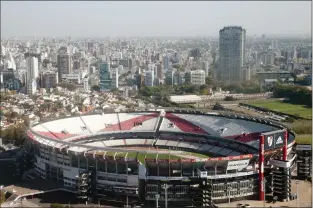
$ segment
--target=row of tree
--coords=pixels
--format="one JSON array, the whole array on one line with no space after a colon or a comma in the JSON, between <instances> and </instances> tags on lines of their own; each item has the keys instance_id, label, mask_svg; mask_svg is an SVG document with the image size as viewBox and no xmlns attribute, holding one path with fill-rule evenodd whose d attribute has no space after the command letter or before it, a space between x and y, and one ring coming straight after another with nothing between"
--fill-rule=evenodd
<instances>
[{"instance_id":1,"label":"row of tree","mask_svg":"<svg viewBox=\"0 0 313 209\"><path fill-rule=\"evenodd\" d=\"M278 83L274 86L273 91L273 93L274 97L279 98L288 98L290 103L306 105L309 107L312 107L312 90L308 89L308 88L303 86L287 85L286 85Z\"/></svg>"},{"instance_id":2,"label":"row of tree","mask_svg":"<svg viewBox=\"0 0 313 209\"><path fill-rule=\"evenodd\" d=\"M59 85L57 86L64 88L65 88L70 91L75 91L76 89L76 88L75 84L62 82L57 84Z\"/></svg>"},{"instance_id":3,"label":"row of tree","mask_svg":"<svg viewBox=\"0 0 313 209\"><path fill-rule=\"evenodd\" d=\"M19 146L23 145L26 138L26 134L27 126L23 124L18 124L20 125L12 126L11 126L5 129L1 130L0 135L0 136L3 140L3 141L7 143L11 143L15 145L15 146Z\"/></svg>"}]
</instances>

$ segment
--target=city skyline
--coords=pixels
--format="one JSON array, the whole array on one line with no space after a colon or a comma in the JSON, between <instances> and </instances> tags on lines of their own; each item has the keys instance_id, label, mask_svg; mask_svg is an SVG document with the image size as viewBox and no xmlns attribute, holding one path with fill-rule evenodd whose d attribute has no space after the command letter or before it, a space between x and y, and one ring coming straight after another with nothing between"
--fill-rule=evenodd
<instances>
[{"instance_id":1,"label":"city skyline","mask_svg":"<svg viewBox=\"0 0 313 209\"><path fill-rule=\"evenodd\" d=\"M218 37L218 31L225 26L236 25L243 27L247 30L247 37L250 36L263 34L275 36L298 36L311 34L311 2L307 1L295 2L289 1L267 2L181 2L138 2L108 2L1 2L2 11L1 14L1 37L5 38L17 36L58 37L70 36L74 38L79 37L138 36L207 36ZM15 12L11 12L13 7Z\"/></svg>"}]
</instances>

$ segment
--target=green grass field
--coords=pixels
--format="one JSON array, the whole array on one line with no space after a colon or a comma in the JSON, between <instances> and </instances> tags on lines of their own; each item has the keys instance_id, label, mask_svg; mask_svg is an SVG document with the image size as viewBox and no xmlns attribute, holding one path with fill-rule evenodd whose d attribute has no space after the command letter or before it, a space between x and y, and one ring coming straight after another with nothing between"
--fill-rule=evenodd
<instances>
[{"instance_id":1,"label":"green grass field","mask_svg":"<svg viewBox=\"0 0 313 209\"><path fill-rule=\"evenodd\" d=\"M300 135L297 135L296 138L296 142L300 144L312 144L312 135L310 134L304 134Z\"/></svg>"},{"instance_id":2,"label":"green grass field","mask_svg":"<svg viewBox=\"0 0 313 209\"><path fill-rule=\"evenodd\" d=\"M259 107L261 107L276 111L302 117L310 119L312 119L312 108L309 108L304 105L302 105L292 104L280 101L276 101L260 100L255 100L257 101L252 101L247 104L253 105Z\"/></svg>"}]
</instances>

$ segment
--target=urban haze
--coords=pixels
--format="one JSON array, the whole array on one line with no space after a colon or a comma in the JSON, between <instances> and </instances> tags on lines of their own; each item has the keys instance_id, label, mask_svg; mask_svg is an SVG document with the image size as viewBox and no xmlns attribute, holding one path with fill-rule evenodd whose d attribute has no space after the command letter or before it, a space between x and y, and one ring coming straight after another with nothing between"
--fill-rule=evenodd
<instances>
[{"instance_id":1,"label":"urban haze","mask_svg":"<svg viewBox=\"0 0 313 209\"><path fill-rule=\"evenodd\" d=\"M101 207L193 208L312 207L312 76L311 1L241 1L202 2L190 1L137 2L81 1L29 2L1 1L0 106L0 207L60 208Z\"/></svg>"}]
</instances>

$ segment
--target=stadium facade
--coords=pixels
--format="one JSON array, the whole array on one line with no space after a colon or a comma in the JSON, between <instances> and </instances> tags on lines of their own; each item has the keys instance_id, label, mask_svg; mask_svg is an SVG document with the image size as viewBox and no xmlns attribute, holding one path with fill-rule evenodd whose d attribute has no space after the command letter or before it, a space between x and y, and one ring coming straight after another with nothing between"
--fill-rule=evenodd
<instances>
[{"instance_id":1,"label":"stadium facade","mask_svg":"<svg viewBox=\"0 0 313 209\"><path fill-rule=\"evenodd\" d=\"M151 207L159 206L184 206L209 207L218 202L229 201L242 198L264 199L264 190L274 192L283 199L288 198L290 191L289 185L285 183L289 182L290 170L294 167L295 157L292 151L292 147L295 141L295 134L283 126L272 121L240 115L228 115L217 113L206 113L199 111L154 109L147 111L143 111L85 115L65 118L38 124L30 128L27 132L28 139L27 143L28 153L33 156L33 167L39 177L56 182L61 187L77 194L79 198L93 201L98 199L109 200L139 204L144 204ZM284 185L280 185L275 176L275 172L286 177Z\"/></svg>"}]
</instances>

